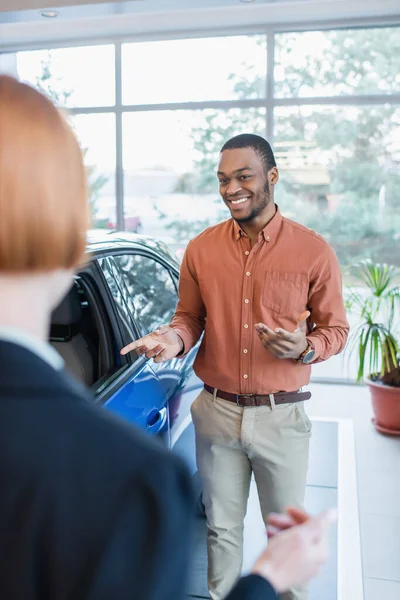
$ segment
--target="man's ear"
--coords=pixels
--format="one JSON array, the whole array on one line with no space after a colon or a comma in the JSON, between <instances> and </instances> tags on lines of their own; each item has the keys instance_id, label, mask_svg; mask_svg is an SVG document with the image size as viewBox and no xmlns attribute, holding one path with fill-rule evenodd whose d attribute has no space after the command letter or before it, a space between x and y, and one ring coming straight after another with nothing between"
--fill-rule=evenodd
<instances>
[{"instance_id":1,"label":"man's ear","mask_svg":"<svg viewBox=\"0 0 400 600\"><path fill-rule=\"evenodd\" d=\"M279 172L277 168L278 167L273 167L268 173L268 177L270 185L274 186L278 183L279 179Z\"/></svg>"}]
</instances>

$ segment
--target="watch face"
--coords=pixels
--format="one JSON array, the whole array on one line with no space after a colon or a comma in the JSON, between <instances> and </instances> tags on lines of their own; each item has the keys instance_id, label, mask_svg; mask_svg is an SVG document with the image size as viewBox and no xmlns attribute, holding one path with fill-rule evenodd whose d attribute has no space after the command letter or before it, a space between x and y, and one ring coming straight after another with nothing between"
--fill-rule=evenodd
<instances>
[{"instance_id":1,"label":"watch face","mask_svg":"<svg viewBox=\"0 0 400 600\"><path fill-rule=\"evenodd\" d=\"M313 359L315 355L315 351L314 349L310 349L305 355L302 360L303 363L306 364L310 363Z\"/></svg>"}]
</instances>

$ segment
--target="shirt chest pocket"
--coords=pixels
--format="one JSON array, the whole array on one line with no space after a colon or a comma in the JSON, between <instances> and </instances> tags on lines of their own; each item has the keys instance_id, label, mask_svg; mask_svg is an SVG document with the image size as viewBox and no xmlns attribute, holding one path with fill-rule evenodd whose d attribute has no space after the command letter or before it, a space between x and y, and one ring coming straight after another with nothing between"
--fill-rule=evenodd
<instances>
[{"instance_id":1,"label":"shirt chest pocket","mask_svg":"<svg viewBox=\"0 0 400 600\"><path fill-rule=\"evenodd\" d=\"M262 301L264 306L277 313L290 317L297 318L299 314L307 308L308 296L308 278L306 274L300 273L273 271L266 271L265 276Z\"/></svg>"}]
</instances>

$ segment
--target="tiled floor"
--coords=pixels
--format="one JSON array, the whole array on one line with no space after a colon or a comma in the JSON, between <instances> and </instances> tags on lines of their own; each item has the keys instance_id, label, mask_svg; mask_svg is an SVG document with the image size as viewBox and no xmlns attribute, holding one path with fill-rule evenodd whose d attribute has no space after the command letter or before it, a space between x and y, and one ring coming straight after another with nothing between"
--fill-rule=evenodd
<instances>
[{"instance_id":1,"label":"tiled floor","mask_svg":"<svg viewBox=\"0 0 400 600\"><path fill-rule=\"evenodd\" d=\"M318 417L325 419L350 420L354 429L356 455L359 521L360 529L351 527L341 532L343 537L337 557L337 532L332 533L332 551L329 563L319 579L312 583L309 600L361 600L361 594L357 597L345 593L346 585L338 585L337 559L341 562L340 548L357 547L361 544L365 600L400 600L400 439L383 436L375 431L371 423L371 411L368 391L365 387L311 384L312 397L308 404L308 413L315 419L307 494L307 506L312 514L337 503L338 470L337 423L318 421ZM266 541L258 506L256 492L253 485L245 524L244 571L248 569ZM190 591L191 596L207 597L206 572L205 524L199 520L196 536ZM351 554L350 564L346 564L348 579L352 576ZM345 464L349 457L344 454L340 460ZM350 540L355 532L357 539Z\"/></svg>"}]
</instances>

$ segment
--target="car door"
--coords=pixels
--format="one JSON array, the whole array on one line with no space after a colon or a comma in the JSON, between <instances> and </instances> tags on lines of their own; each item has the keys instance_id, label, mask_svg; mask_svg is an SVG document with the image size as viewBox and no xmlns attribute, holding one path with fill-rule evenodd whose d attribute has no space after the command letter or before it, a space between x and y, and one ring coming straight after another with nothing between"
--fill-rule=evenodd
<instances>
[{"instance_id":1,"label":"car door","mask_svg":"<svg viewBox=\"0 0 400 600\"><path fill-rule=\"evenodd\" d=\"M124 254L114 254L112 259L120 272L124 282L129 306L140 335L144 335L155 330L158 326L169 323L175 312L178 299L177 288L178 273L175 267L153 252L138 251ZM183 359L174 359L165 363L157 364L151 361L153 369L161 383L168 400L170 431L170 446L185 458L192 472L196 471L195 457L194 432L191 419L190 406L201 390L202 384L193 372L193 363L197 351L197 347L189 352Z\"/></svg>"},{"instance_id":2,"label":"car door","mask_svg":"<svg viewBox=\"0 0 400 600\"><path fill-rule=\"evenodd\" d=\"M121 254L114 254L112 259L122 278L125 286L126 300L140 337L155 330L158 326L169 323L175 311L177 303L177 291L167 266L158 260L155 254L137 251ZM170 399L181 385L184 371L180 362L171 369L171 363L163 364L157 364L152 362L152 367L157 374L163 386L166 396Z\"/></svg>"},{"instance_id":3,"label":"car door","mask_svg":"<svg viewBox=\"0 0 400 600\"><path fill-rule=\"evenodd\" d=\"M138 357L136 353L132 353L124 359L125 366L114 380L98 394L98 401L107 409L131 423L136 424L150 434L163 436L169 444L168 425L168 414L167 399L162 384L148 361L143 357ZM120 344L114 349L118 354L121 347L138 337L138 331L126 303L123 283L119 273L108 255L97 256L97 264L104 281L104 293L113 312L114 320L114 327L118 328Z\"/></svg>"}]
</instances>

